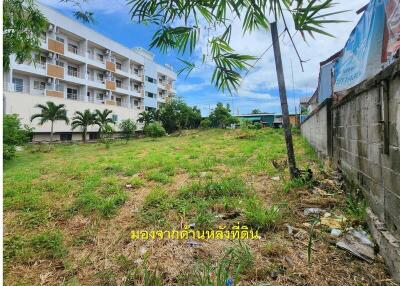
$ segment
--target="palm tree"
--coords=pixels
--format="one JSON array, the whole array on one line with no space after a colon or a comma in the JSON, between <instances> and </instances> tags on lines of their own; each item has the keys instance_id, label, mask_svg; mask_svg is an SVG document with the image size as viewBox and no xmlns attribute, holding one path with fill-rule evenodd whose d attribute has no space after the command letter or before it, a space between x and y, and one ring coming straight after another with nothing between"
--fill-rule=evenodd
<instances>
[{"instance_id":1,"label":"palm tree","mask_svg":"<svg viewBox=\"0 0 400 286\"><path fill-rule=\"evenodd\" d=\"M148 110L150 111L144 111L139 114L138 122L142 123L146 126L150 123L154 121L155 121L156 114L155 113L153 110Z\"/></svg>"},{"instance_id":2,"label":"palm tree","mask_svg":"<svg viewBox=\"0 0 400 286\"><path fill-rule=\"evenodd\" d=\"M86 138L87 130L88 126L95 124L96 116L96 114L92 113L89 109L85 109L83 113L78 111L76 112L74 117L71 119L73 120L71 124L73 130L79 127L81 127L83 134L82 132L82 137L83 143L86 143Z\"/></svg>"},{"instance_id":3,"label":"palm tree","mask_svg":"<svg viewBox=\"0 0 400 286\"><path fill-rule=\"evenodd\" d=\"M109 125L114 123L113 119L108 116L114 111L108 109L104 109L103 111L96 109L95 114L95 120L94 124L98 125L99 127L99 134L101 135L102 133Z\"/></svg>"},{"instance_id":4,"label":"palm tree","mask_svg":"<svg viewBox=\"0 0 400 286\"><path fill-rule=\"evenodd\" d=\"M67 112L64 104L57 105L50 101L48 101L45 105L39 104L34 107L39 108L41 109L41 113L38 113L31 116L31 122L36 118L40 118L40 120L39 125L43 125L45 123L49 121L51 122L51 130L50 143L52 144L53 140L54 126L54 121L60 120L65 121L66 124L69 124L69 120L67 116Z\"/></svg>"}]
</instances>

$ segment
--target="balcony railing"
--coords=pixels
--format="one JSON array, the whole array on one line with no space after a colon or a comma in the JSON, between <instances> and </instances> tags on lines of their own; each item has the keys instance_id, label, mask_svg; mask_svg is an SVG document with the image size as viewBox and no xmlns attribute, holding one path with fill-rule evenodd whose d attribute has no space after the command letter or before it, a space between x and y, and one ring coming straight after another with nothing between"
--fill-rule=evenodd
<instances>
[{"instance_id":1,"label":"balcony railing","mask_svg":"<svg viewBox=\"0 0 400 286\"><path fill-rule=\"evenodd\" d=\"M67 74L70 76L78 78L81 78L80 73L79 71L72 70L68 69Z\"/></svg>"},{"instance_id":2,"label":"balcony railing","mask_svg":"<svg viewBox=\"0 0 400 286\"><path fill-rule=\"evenodd\" d=\"M67 93L67 99L74 100L78 100L79 96L78 94L72 93Z\"/></svg>"},{"instance_id":3,"label":"balcony railing","mask_svg":"<svg viewBox=\"0 0 400 286\"><path fill-rule=\"evenodd\" d=\"M99 56L89 53L87 54L89 59L102 63L106 62L104 61L104 57L102 58L99 57Z\"/></svg>"},{"instance_id":4,"label":"balcony railing","mask_svg":"<svg viewBox=\"0 0 400 286\"><path fill-rule=\"evenodd\" d=\"M78 54L78 48L74 46L68 45L68 51L75 54Z\"/></svg>"},{"instance_id":5,"label":"balcony railing","mask_svg":"<svg viewBox=\"0 0 400 286\"><path fill-rule=\"evenodd\" d=\"M4 83L3 85L3 89L4 91L15 92L28 93L29 91L28 86L27 86L23 84L8 83Z\"/></svg>"}]
</instances>

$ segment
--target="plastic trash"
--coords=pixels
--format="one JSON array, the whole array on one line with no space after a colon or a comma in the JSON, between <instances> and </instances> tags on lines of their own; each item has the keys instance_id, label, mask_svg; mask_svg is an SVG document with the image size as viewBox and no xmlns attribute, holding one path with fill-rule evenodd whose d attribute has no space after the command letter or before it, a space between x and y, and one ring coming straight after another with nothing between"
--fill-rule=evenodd
<instances>
[{"instance_id":1,"label":"plastic trash","mask_svg":"<svg viewBox=\"0 0 400 286\"><path fill-rule=\"evenodd\" d=\"M336 243L336 246L347 251L353 255L359 258L368 262L368 263L372 263L375 258L374 247L374 243L368 238L368 234L364 231L358 231L353 229L346 234L340 241Z\"/></svg>"}]
</instances>

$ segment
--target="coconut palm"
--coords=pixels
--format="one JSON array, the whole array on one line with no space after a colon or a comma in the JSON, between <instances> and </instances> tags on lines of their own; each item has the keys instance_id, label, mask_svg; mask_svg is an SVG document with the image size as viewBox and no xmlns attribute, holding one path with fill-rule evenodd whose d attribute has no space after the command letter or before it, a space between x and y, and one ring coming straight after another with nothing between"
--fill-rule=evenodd
<instances>
[{"instance_id":1,"label":"coconut palm","mask_svg":"<svg viewBox=\"0 0 400 286\"><path fill-rule=\"evenodd\" d=\"M105 109L102 111L96 109L95 114L95 124L99 126L99 134L101 135L103 131L105 131L110 124L114 124L113 118L109 117L112 113L112 110L106 109Z\"/></svg>"},{"instance_id":2,"label":"coconut palm","mask_svg":"<svg viewBox=\"0 0 400 286\"><path fill-rule=\"evenodd\" d=\"M155 121L157 116L153 110L148 110L150 111L144 111L139 114L138 122L143 123L144 123L144 126L146 126L150 123Z\"/></svg>"},{"instance_id":3,"label":"coconut palm","mask_svg":"<svg viewBox=\"0 0 400 286\"><path fill-rule=\"evenodd\" d=\"M39 104L34 107L42 109L41 110L41 112L33 115L31 117L31 123L35 118L40 118L39 125L43 125L45 123L49 121L51 122L50 141L51 144L53 141L54 125L54 121L65 121L66 124L69 124L69 120L67 116L67 112L64 104L57 105L54 103L50 101L49 101L45 103L47 105Z\"/></svg>"},{"instance_id":4,"label":"coconut palm","mask_svg":"<svg viewBox=\"0 0 400 286\"><path fill-rule=\"evenodd\" d=\"M74 117L72 119L71 125L73 130L79 127L82 129L82 140L85 144L86 142L87 128L92 125L95 124L96 120L96 114L92 113L89 109L85 109L83 113L79 111L76 112Z\"/></svg>"}]
</instances>

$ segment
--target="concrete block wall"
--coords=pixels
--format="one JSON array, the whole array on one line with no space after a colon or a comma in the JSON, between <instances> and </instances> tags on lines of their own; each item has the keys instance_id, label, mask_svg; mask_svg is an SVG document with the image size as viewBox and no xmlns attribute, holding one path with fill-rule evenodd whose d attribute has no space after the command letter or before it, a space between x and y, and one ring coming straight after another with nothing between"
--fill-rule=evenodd
<instances>
[{"instance_id":1,"label":"concrete block wall","mask_svg":"<svg viewBox=\"0 0 400 286\"><path fill-rule=\"evenodd\" d=\"M329 134L327 126L328 126L328 108L329 104L321 105L319 109L304 121L301 125L301 132L318 153L322 157L327 157L329 154Z\"/></svg>"},{"instance_id":2,"label":"concrete block wall","mask_svg":"<svg viewBox=\"0 0 400 286\"><path fill-rule=\"evenodd\" d=\"M368 202L367 220L372 234L394 280L400 283L400 60L397 63L386 69L372 79L363 83L349 91L346 96L342 95L335 95L336 100L329 106L319 106L301 126L301 132L314 148L322 155L328 154L328 158L341 170L346 178L360 188ZM380 92L380 84L384 79L388 84L387 93ZM387 94L387 105L384 102L384 94ZM385 137L385 127L388 132Z\"/></svg>"},{"instance_id":3,"label":"concrete block wall","mask_svg":"<svg viewBox=\"0 0 400 286\"><path fill-rule=\"evenodd\" d=\"M396 238L400 240L400 147L399 143L400 129L400 77L398 76L389 82L389 124L390 128L389 135L389 154L385 154L383 150L384 138L384 128L381 113L381 97L378 85L361 93L342 104L333 108L332 113L333 143L333 160L349 179L358 185L368 200L372 210L379 219L386 224L387 228Z\"/></svg>"}]
</instances>

